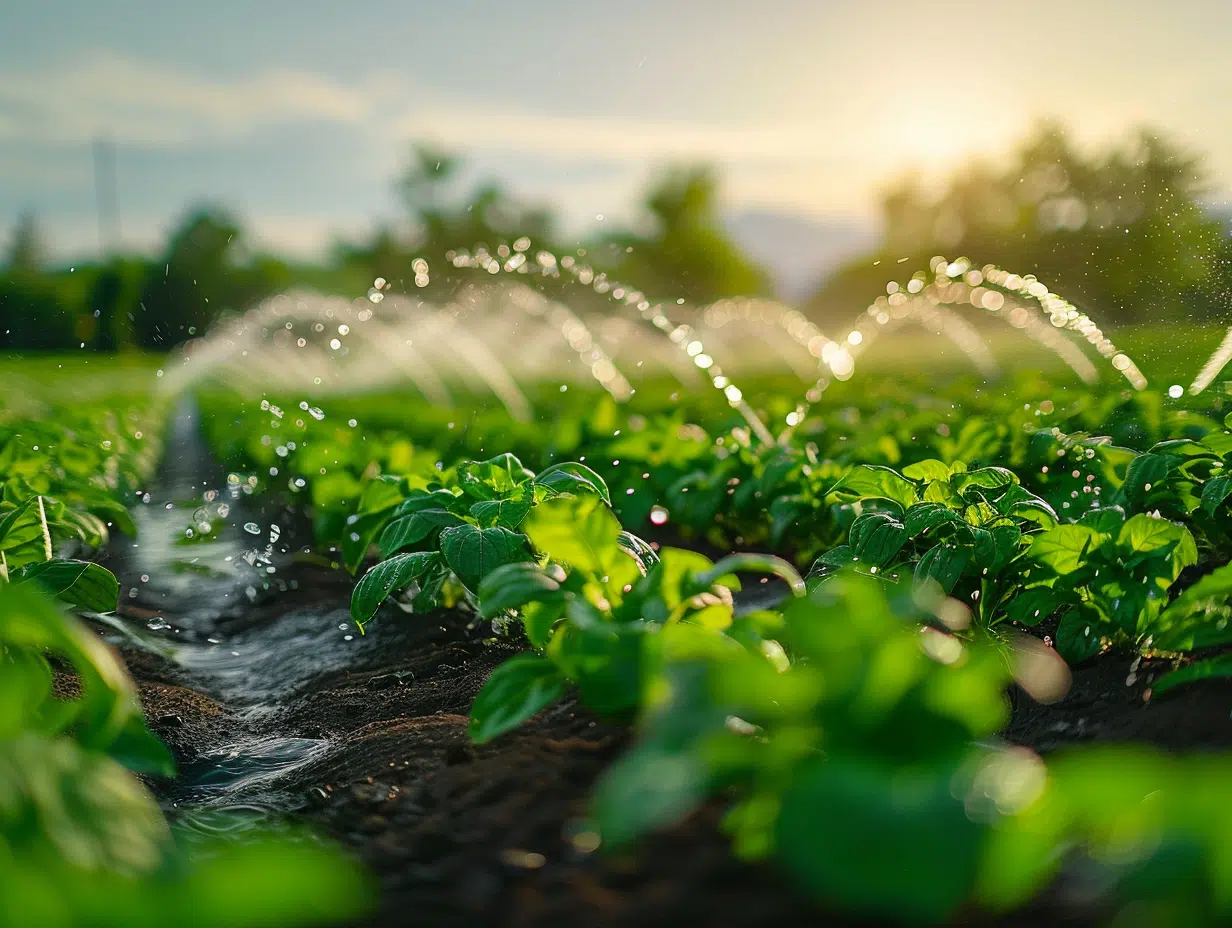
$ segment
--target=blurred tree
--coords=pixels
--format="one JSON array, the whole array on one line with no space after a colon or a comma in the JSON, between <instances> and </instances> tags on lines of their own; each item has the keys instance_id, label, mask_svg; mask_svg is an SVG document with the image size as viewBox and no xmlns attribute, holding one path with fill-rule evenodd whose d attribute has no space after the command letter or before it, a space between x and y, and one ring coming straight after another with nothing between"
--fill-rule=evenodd
<instances>
[{"instance_id":1,"label":"blurred tree","mask_svg":"<svg viewBox=\"0 0 1232 928\"><path fill-rule=\"evenodd\" d=\"M898 259L907 257L910 270L925 267L932 254L965 255L977 263L993 262L1017 273L1033 273L1058 292L1090 309L1096 318L1132 322L1173 318L1209 308L1208 290L1225 234L1201 206L1206 190L1200 161L1150 130L1140 130L1128 142L1088 155L1076 149L1061 124L1043 121L1016 148L1004 168L976 162L953 174L935 195L928 194L915 176L904 178L886 190L882 199L883 243L875 253L853 261L834 275L811 301L818 311L836 313L844 320L881 292Z\"/></svg>"},{"instance_id":2,"label":"blurred tree","mask_svg":"<svg viewBox=\"0 0 1232 928\"><path fill-rule=\"evenodd\" d=\"M6 266L10 271L27 272L37 272L45 263L46 253L36 216L32 211L26 211L20 215L14 228L6 257Z\"/></svg>"},{"instance_id":3,"label":"blurred tree","mask_svg":"<svg viewBox=\"0 0 1232 928\"><path fill-rule=\"evenodd\" d=\"M448 238L450 222L445 213L444 188L455 178L460 162L457 157L422 141L413 145L408 165L396 182L397 189L405 207L420 227L417 231L417 237L430 242L441 242Z\"/></svg>"},{"instance_id":4,"label":"blurred tree","mask_svg":"<svg viewBox=\"0 0 1232 928\"><path fill-rule=\"evenodd\" d=\"M147 263L137 258L113 258L98 269L85 298L85 311L94 321L93 346L96 351L113 352L132 343L132 327L138 310L144 282L148 272Z\"/></svg>"},{"instance_id":5,"label":"blurred tree","mask_svg":"<svg viewBox=\"0 0 1232 928\"><path fill-rule=\"evenodd\" d=\"M768 272L748 258L723 231L719 214L718 179L713 169L706 166L679 166L670 168L649 191L644 202L654 226L648 234L618 233L605 240L596 253L618 256L612 275L660 299L683 297L695 303L706 303L722 297L763 295L771 292Z\"/></svg>"},{"instance_id":6,"label":"blurred tree","mask_svg":"<svg viewBox=\"0 0 1232 928\"><path fill-rule=\"evenodd\" d=\"M243 234L238 222L226 213L212 208L200 208L188 215L171 236L162 256L153 262L143 288L134 324L134 335L138 344L146 348L165 349L203 332L225 310L244 310L286 284L285 264L267 259L250 260L245 252Z\"/></svg>"},{"instance_id":7,"label":"blurred tree","mask_svg":"<svg viewBox=\"0 0 1232 928\"><path fill-rule=\"evenodd\" d=\"M0 347L19 350L42 350L65 349L74 345L74 318L52 279L43 270L46 252L35 215L25 211L14 226L5 257L4 269L0 276Z\"/></svg>"},{"instance_id":8,"label":"blurred tree","mask_svg":"<svg viewBox=\"0 0 1232 928\"><path fill-rule=\"evenodd\" d=\"M437 295L456 287L461 278L450 274L444 258L453 251L473 252L481 247L495 254L502 246L509 248L524 237L534 242L536 248L551 248L554 222L550 211L515 200L496 182L487 181L460 192L457 185L462 166L461 158L429 144L415 143L402 173L394 185L410 220L405 235L390 226L381 226L368 241L358 244L341 244L335 247L335 262L350 275L361 274L370 282L379 276L390 282L395 290L425 292L416 282L411 262L420 256L428 261L430 272L426 292Z\"/></svg>"}]
</instances>

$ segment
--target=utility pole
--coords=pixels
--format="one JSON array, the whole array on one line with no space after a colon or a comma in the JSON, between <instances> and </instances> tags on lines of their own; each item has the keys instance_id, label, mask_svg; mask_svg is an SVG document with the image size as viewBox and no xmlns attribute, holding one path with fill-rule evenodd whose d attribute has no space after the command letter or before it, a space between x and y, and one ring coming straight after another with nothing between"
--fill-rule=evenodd
<instances>
[{"instance_id":1,"label":"utility pole","mask_svg":"<svg viewBox=\"0 0 1232 928\"><path fill-rule=\"evenodd\" d=\"M119 247L120 228L117 198L116 163L114 143L107 136L97 136L92 143L93 153L94 177L98 216L98 229L100 253L104 258L114 253Z\"/></svg>"}]
</instances>

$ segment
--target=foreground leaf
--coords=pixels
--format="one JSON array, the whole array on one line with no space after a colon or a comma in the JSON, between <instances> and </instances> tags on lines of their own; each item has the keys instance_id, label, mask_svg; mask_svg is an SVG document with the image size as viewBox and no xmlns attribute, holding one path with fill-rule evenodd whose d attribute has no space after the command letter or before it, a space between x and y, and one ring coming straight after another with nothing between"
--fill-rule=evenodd
<instances>
[{"instance_id":1,"label":"foreground leaf","mask_svg":"<svg viewBox=\"0 0 1232 928\"><path fill-rule=\"evenodd\" d=\"M95 563L73 559L55 558L49 561L28 565L15 572L11 580L18 584L32 582L61 600L71 605L95 612L113 612L117 607L119 585L116 578L109 570Z\"/></svg>"},{"instance_id":2,"label":"foreground leaf","mask_svg":"<svg viewBox=\"0 0 1232 928\"><path fill-rule=\"evenodd\" d=\"M361 626L369 621L386 598L405 588L441 561L438 552L416 552L396 555L374 566L361 579L353 591L350 610L352 618Z\"/></svg>"},{"instance_id":3,"label":"foreground leaf","mask_svg":"<svg viewBox=\"0 0 1232 928\"><path fill-rule=\"evenodd\" d=\"M1159 696L1178 686L1209 679L1232 678L1232 654L1224 654L1217 657L1197 662L1166 674L1152 685L1152 697Z\"/></svg>"},{"instance_id":4,"label":"foreground leaf","mask_svg":"<svg viewBox=\"0 0 1232 928\"><path fill-rule=\"evenodd\" d=\"M520 562L501 566L489 573L479 584L480 612L484 618L491 618L506 610L516 609L533 602L549 602L562 601L565 595L558 582L536 563Z\"/></svg>"},{"instance_id":5,"label":"foreground leaf","mask_svg":"<svg viewBox=\"0 0 1232 928\"><path fill-rule=\"evenodd\" d=\"M485 743L515 728L543 709L559 700L564 692L565 680L550 660L538 654L523 654L514 657L502 664L494 671L476 697L470 712L469 735L475 743Z\"/></svg>"},{"instance_id":6,"label":"foreground leaf","mask_svg":"<svg viewBox=\"0 0 1232 928\"><path fill-rule=\"evenodd\" d=\"M611 506L610 494L606 483L600 475L586 465L574 462L567 462L552 466L539 473L534 482L538 486L547 488L557 494L585 491L594 493L608 505Z\"/></svg>"},{"instance_id":7,"label":"foreground leaf","mask_svg":"<svg viewBox=\"0 0 1232 928\"><path fill-rule=\"evenodd\" d=\"M469 590L477 590L483 577L500 566L525 559L529 556L526 546L526 537L502 527L480 529L468 523L446 529L441 535L440 549L449 567Z\"/></svg>"}]
</instances>

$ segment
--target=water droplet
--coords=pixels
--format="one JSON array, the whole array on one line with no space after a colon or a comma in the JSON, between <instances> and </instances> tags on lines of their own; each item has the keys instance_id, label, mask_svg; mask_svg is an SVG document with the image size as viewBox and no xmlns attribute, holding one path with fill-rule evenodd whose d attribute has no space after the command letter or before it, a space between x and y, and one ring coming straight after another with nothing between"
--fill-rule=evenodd
<instances>
[{"instance_id":1,"label":"water droplet","mask_svg":"<svg viewBox=\"0 0 1232 928\"><path fill-rule=\"evenodd\" d=\"M247 522L244 526L244 530L250 534L257 535L261 533L261 528L256 522Z\"/></svg>"}]
</instances>

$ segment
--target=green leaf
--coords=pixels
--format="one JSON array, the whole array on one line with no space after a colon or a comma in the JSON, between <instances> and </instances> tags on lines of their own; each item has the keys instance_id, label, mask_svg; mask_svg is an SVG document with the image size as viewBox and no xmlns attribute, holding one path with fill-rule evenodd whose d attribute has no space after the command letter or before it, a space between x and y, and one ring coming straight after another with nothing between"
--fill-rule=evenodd
<instances>
[{"instance_id":1,"label":"green leaf","mask_svg":"<svg viewBox=\"0 0 1232 928\"><path fill-rule=\"evenodd\" d=\"M995 508L1004 515L1037 524L1046 529L1058 525L1058 518L1054 509L1045 501L1019 485L1014 485L1006 488L1004 492L995 502Z\"/></svg>"},{"instance_id":2,"label":"green leaf","mask_svg":"<svg viewBox=\"0 0 1232 928\"><path fill-rule=\"evenodd\" d=\"M400 591L425 574L440 562L440 555L436 552L416 552L396 555L375 565L362 577L352 593L350 612L352 617L362 629L364 623L369 621L386 598Z\"/></svg>"},{"instance_id":3,"label":"green leaf","mask_svg":"<svg viewBox=\"0 0 1232 928\"><path fill-rule=\"evenodd\" d=\"M102 640L32 583L0 584L0 666L4 666L4 676L11 672L4 656L48 653L70 662L81 684L81 695L75 699L60 699L52 694L49 687L29 694L35 701L17 709L30 713L18 720L21 728L51 736L70 733L86 749L110 752L114 745L118 757L133 762L137 771L168 776L174 775L174 763L169 753L145 729L137 690L111 651ZM3 717L14 710L11 704L0 707L0 729L11 728Z\"/></svg>"},{"instance_id":4,"label":"green leaf","mask_svg":"<svg viewBox=\"0 0 1232 928\"><path fill-rule=\"evenodd\" d=\"M474 503L470 509L470 515L483 527L499 526L512 529L517 528L533 506L533 494L526 492L525 488L521 488L515 497L502 500L485 500Z\"/></svg>"},{"instance_id":5,"label":"green leaf","mask_svg":"<svg viewBox=\"0 0 1232 928\"><path fill-rule=\"evenodd\" d=\"M109 570L97 564L85 561L60 558L54 558L49 561L27 565L14 572L11 579L17 584L33 582L62 601L93 612L113 612L117 607L119 586L116 578Z\"/></svg>"},{"instance_id":6,"label":"green leaf","mask_svg":"<svg viewBox=\"0 0 1232 928\"><path fill-rule=\"evenodd\" d=\"M534 480L535 485L552 491L553 495L566 493L575 494L579 492L593 492L610 507L612 503L607 484L600 475L586 465L575 462L566 462L549 467L539 473Z\"/></svg>"},{"instance_id":7,"label":"green leaf","mask_svg":"<svg viewBox=\"0 0 1232 928\"><path fill-rule=\"evenodd\" d=\"M1060 576L1064 576L1077 570L1085 564L1089 552L1100 545L1108 537L1087 526L1064 523L1033 537L1028 556L1037 563L1048 566Z\"/></svg>"},{"instance_id":8,"label":"green leaf","mask_svg":"<svg viewBox=\"0 0 1232 928\"><path fill-rule=\"evenodd\" d=\"M1135 554L1153 554L1163 551L1170 551L1181 539L1182 527L1170 521L1145 514L1139 514L1131 517L1124 522L1117 536L1117 546L1123 550Z\"/></svg>"},{"instance_id":9,"label":"green leaf","mask_svg":"<svg viewBox=\"0 0 1232 928\"><path fill-rule=\"evenodd\" d=\"M387 509L383 511L365 513L348 517L341 545L344 565L352 575L359 568L367 554L368 550L386 524L391 510Z\"/></svg>"},{"instance_id":10,"label":"green leaf","mask_svg":"<svg viewBox=\"0 0 1232 928\"><path fill-rule=\"evenodd\" d=\"M971 527L969 531L971 536L973 552L973 558L977 566L988 569L994 565L998 554L994 539L990 531L977 527Z\"/></svg>"},{"instance_id":11,"label":"green leaf","mask_svg":"<svg viewBox=\"0 0 1232 928\"><path fill-rule=\"evenodd\" d=\"M47 738L29 733L0 743L0 779L5 791L5 822L5 837L17 838L16 874L20 874L23 857L48 864L71 860L77 873L99 870L121 886L135 877L152 875L163 863L172 849L171 835L155 800L142 783L113 759L81 747L69 738ZM13 867L12 847L6 839L7 867Z\"/></svg>"},{"instance_id":12,"label":"green leaf","mask_svg":"<svg viewBox=\"0 0 1232 928\"><path fill-rule=\"evenodd\" d=\"M1207 458L1216 457L1211 450L1200 443L1189 439L1175 439L1159 442L1150 449L1150 453L1160 455L1171 455L1184 458Z\"/></svg>"},{"instance_id":13,"label":"green leaf","mask_svg":"<svg viewBox=\"0 0 1232 928\"><path fill-rule=\"evenodd\" d=\"M598 498L560 499L543 503L535 507L525 526L525 530L537 550L555 561L569 565L599 578L624 567L623 575L633 579L640 573L631 557L622 550L619 540L621 532L620 524L610 510Z\"/></svg>"},{"instance_id":14,"label":"green leaf","mask_svg":"<svg viewBox=\"0 0 1232 928\"><path fill-rule=\"evenodd\" d=\"M648 585L655 590L669 612L675 609L691 597L709 588L710 584L702 585L699 578L708 575L714 576L711 583L728 582L732 589L739 589L739 581L727 571L722 574L712 574L713 562L700 553L680 548L663 548L660 553L660 562L647 576Z\"/></svg>"},{"instance_id":15,"label":"green leaf","mask_svg":"<svg viewBox=\"0 0 1232 928\"><path fill-rule=\"evenodd\" d=\"M1126 519L1125 511L1119 506L1109 506L1090 510L1081 516L1079 523L1089 527L1097 532L1114 538L1119 534Z\"/></svg>"},{"instance_id":16,"label":"green leaf","mask_svg":"<svg viewBox=\"0 0 1232 928\"><path fill-rule=\"evenodd\" d=\"M1140 509L1145 502L1148 490L1161 482L1180 461L1179 457L1168 455L1148 453L1138 456L1130 463L1121 492L1130 510Z\"/></svg>"},{"instance_id":17,"label":"green leaf","mask_svg":"<svg viewBox=\"0 0 1232 928\"><path fill-rule=\"evenodd\" d=\"M842 499L856 500L871 499L886 499L897 503L905 509L913 504L918 498L917 486L890 468L877 465L856 465L826 492L826 496L837 494Z\"/></svg>"},{"instance_id":18,"label":"green leaf","mask_svg":"<svg viewBox=\"0 0 1232 928\"><path fill-rule=\"evenodd\" d=\"M917 587L929 579L936 581L944 593L951 594L972 556L972 549L965 545L941 543L926 551L917 564L914 574L914 582Z\"/></svg>"},{"instance_id":19,"label":"green leaf","mask_svg":"<svg viewBox=\"0 0 1232 928\"><path fill-rule=\"evenodd\" d=\"M519 562L502 565L488 573L479 584L478 592L481 616L489 619L506 610L518 609L531 602L563 602L566 596L559 582L548 574L546 570L534 562Z\"/></svg>"},{"instance_id":20,"label":"green leaf","mask_svg":"<svg viewBox=\"0 0 1232 928\"><path fill-rule=\"evenodd\" d=\"M643 745L627 753L608 768L596 787L592 803L592 810L605 846L618 848L644 835L672 824L693 810L707 795L706 771L695 752L667 750L656 745Z\"/></svg>"},{"instance_id":21,"label":"green leaf","mask_svg":"<svg viewBox=\"0 0 1232 928\"><path fill-rule=\"evenodd\" d=\"M1079 607L1067 611L1059 623L1056 636L1056 650L1070 665L1076 665L1098 654L1102 648L1102 631L1104 624L1092 608Z\"/></svg>"},{"instance_id":22,"label":"green leaf","mask_svg":"<svg viewBox=\"0 0 1232 928\"><path fill-rule=\"evenodd\" d=\"M412 489L406 497L399 502L393 512L395 519L421 511L439 509L449 509L458 499L452 492L446 489L439 489L430 491L419 489Z\"/></svg>"},{"instance_id":23,"label":"green leaf","mask_svg":"<svg viewBox=\"0 0 1232 928\"><path fill-rule=\"evenodd\" d=\"M380 475L368 482L363 488L356 510L358 514L386 512L401 501L403 497L401 490L401 478L389 475ZM411 493L424 492L415 490Z\"/></svg>"},{"instance_id":24,"label":"green leaf","mask_svg":"<svg viewBox=\"0 0 1232 928\"><path fill-rule=\"evenodd\" d=\"M953 489L948 480L933 480L927 484L922 495L922 501L941 504L948 508L962 507L965 503L961 496Z\"/></svg>"},{"instance_id":25,"label":"green leaf","mask_svg":"<svg viewBox=\"0 0 1232 928\"><path fill-rule=\"evenodd\" d=\"M933 459L926 459L909 465L903 468L902 475L914 481L925 482L936 480L948 481L952 472L950 466L939 460Z\"/></svg>"},{"instance_id":26,"label":"green leaf","mask_svg":"<svg viewBox=\"0 0 1232 928\"><path fill-rule=\"evenodd\" d=\"M1182 593L1164 609L1151 630L1153 646L1166 651L1179 651L1232 643L1232 563L1215 569L1201 578Z\"/></svg>"},{"instance_id":27,"label":"green leaf","mask_svg":"<svg viewBox=\"0 0 1232 928\"><path fill-rule=\"evenodd\" d=\"M722 578L740 572L767 574L778 577L788 583L793 595L800 596L805 592L804 581L792 565L784 559L772 555L751 553L738 553L724 557L706 572L694 577L695 582L704 589L709 589L713 583L722 582Z\"/></svg>"},{"instance_id":28,"label":"green leaf","mask_svg":"<svg viewBox=\"0 0 1232 928\"><path fill-rule=\"evenodd\" d=\"M414 512L390 522L380 536L379 547L382 557L387 558L395 553L425 541L434 533L443 528L463 525L466 520L444 509L427 509Z\"/></svg>"},{"instance_id":29,"label":"green leaf","mask_svg":"<svg viewBox=\"0 0 1232 928\"><path fill-rule=\"evenodd\" d=\"M35 501L35 497L26 500L4 516L0 521L0 550L6 550L18 544L28 541L31 536L29 532L23 532L20 538L9 539L16 531L20 522L24 520L32 526L39 526L37 518L31 519L27 517Z\"/></svg>"},{"instance_id":30,"label":"green leaf","mask_svg":"<svg viewBox=\"0 0 1232 928\"><path fill-rule=\"evenodd\" d=\"M1006 614L1010 620L1022 626L1033 627L1049 617L1060 604L1059 595L1051 589L1044 587L1037 587L1021 591L1012 596L1006 607Z\"/></svg>"},{"instance_id":31,"label":"green leaf","mask_svg":"<svg viewBox=\"0 0 1232 928\"><path fill-rule=\"evenodd\" d=\"M826 551L815 560L810 569L809 578L827 576L845 567L850 566L858 562L850 545L841 545Z\"/></svg>"},{"instance_id":32,"label":"green leaf","mask_svg":"<svg viewBox=\"0 0 1232 928\"><path fill-rule=\"evenodd\" d=\"M942 921L966 900L977 874L984 829L969 817L961 799L952 795L953 770L906 767L892 770L855 756L811 761L793 776L778 813L775 842L780 860L791 875L811 896L868 914L928 923Z\"/></svg>"},{"instance_id":33,"label":"green leaf","mask_svg":"<svg viewBox=\"0 0 1232 928\"><path fill-rule=\"evenodd\" d=\"M907 536L912 538L929 531L939 525L946 523L959 523L963 521L961 514L942 503L936 502L919 502L908 508L903 519L903 523Z\"/></svg>"},{"instance_id":34,"label":"green leaf","mask_svg":"<svg viewBox=\"0 0 1232 928\"><path fill-rule=\"evenodd\" d=\"M521 618L524 631L529 642L537 649L543 649L547 647L557 623L565 616L568 600L563 598L559 600L535 600L527 603L521 607Z\"/></svg>"},{"instance_id":35,"label":"green leaf","mask_svg":"<svg viewBox=\"0 0 1232 928\"><path fill-rule=\"evenodd\" d=\"M1203 510L1213 516L1232 492L1232 476L1222 476L1212 478L1206 482L1201 495L1201 502Z\"/></svg>"},{"instance_id":36,"label":"green leaf","mask_svg":"<svg viewBox=\"0 0 1232 928\"><path fill-rule=\"evenodd\" d=\"M559 700L564 692L565 680L550 660L538 654L522 654L508 660L496 668L477 695L471 708L468 728L471 739L476 743L485 743L517 727L543 709Z\"/></svg>"},{"instance_id":37,"label":"green leaf","mask_svg":"<svg viewBox=\"0 0 1232 928\"><path fill-rule=\"evenodd\" d=\"M993 538L995 553L991 569L998 570L1006 565L1017 556L1023 531L1016 525L1011 523L1003 523L992 526L989 530Z\"/></svg>"},{"instance_id":38,"label":"green leaf","mask_svg":"<svg viewBox=\"0 0 1232 928\"><path fill-rule=\"evenodd\" d=\"M1194 663L1173 671L1163 676L1152 685L1152 697L1157 697L1178 686L1209 679L1232 678L1232 652Z\"/></svg>"},{"instance_id":39,"label":"green leaf","mask_svg":"<svg viewBox=\"0 0 1232 928\"><path fill-rule=\"evenodd\" d=\"M525 536L501 527L481 529L469 524L464 524L445 529L440 537L440 549L449 567L464 585L472 591L477 589L483 577L500 566L529 558Z\"/></svg>"},{"instance_id":40,"label":"green leaf","mask_svg":"<svg viewBox=\"0 0 1232 928\"><path fill-rule=\"evenodd\" d=\"M954 475L951 479L951 484L960 494L972 487L992 489L1018 484L1018 477L1011 471L1005 468L990 466Z\"/></svg>"},{"instance_id":41,"label":"green leaf","mask_svg":"<svg viewBox=\"0 0 1232 928\"><path fill-rule=\"evenodd\" d=\"M862 514L855 519L849 531L849 539L855 555L860 561L875 567L882 567L891 562L908 540L908 534L902 522L885 512L868 512Z\"/></svg>"},{"instance_id":42,"label":"green leaf","mask_svg":"<svg viewBox=\"0 0 1232 928\"><path fill-rule=\"evenodd\" d=\"M506 453L481 462L465 461L458 464L456 470L461 485L468 494L479 499L500 499L509 497L523 484L533 479L535 475L524 467L514 455Z\"/></svg>"}]
</instances>

